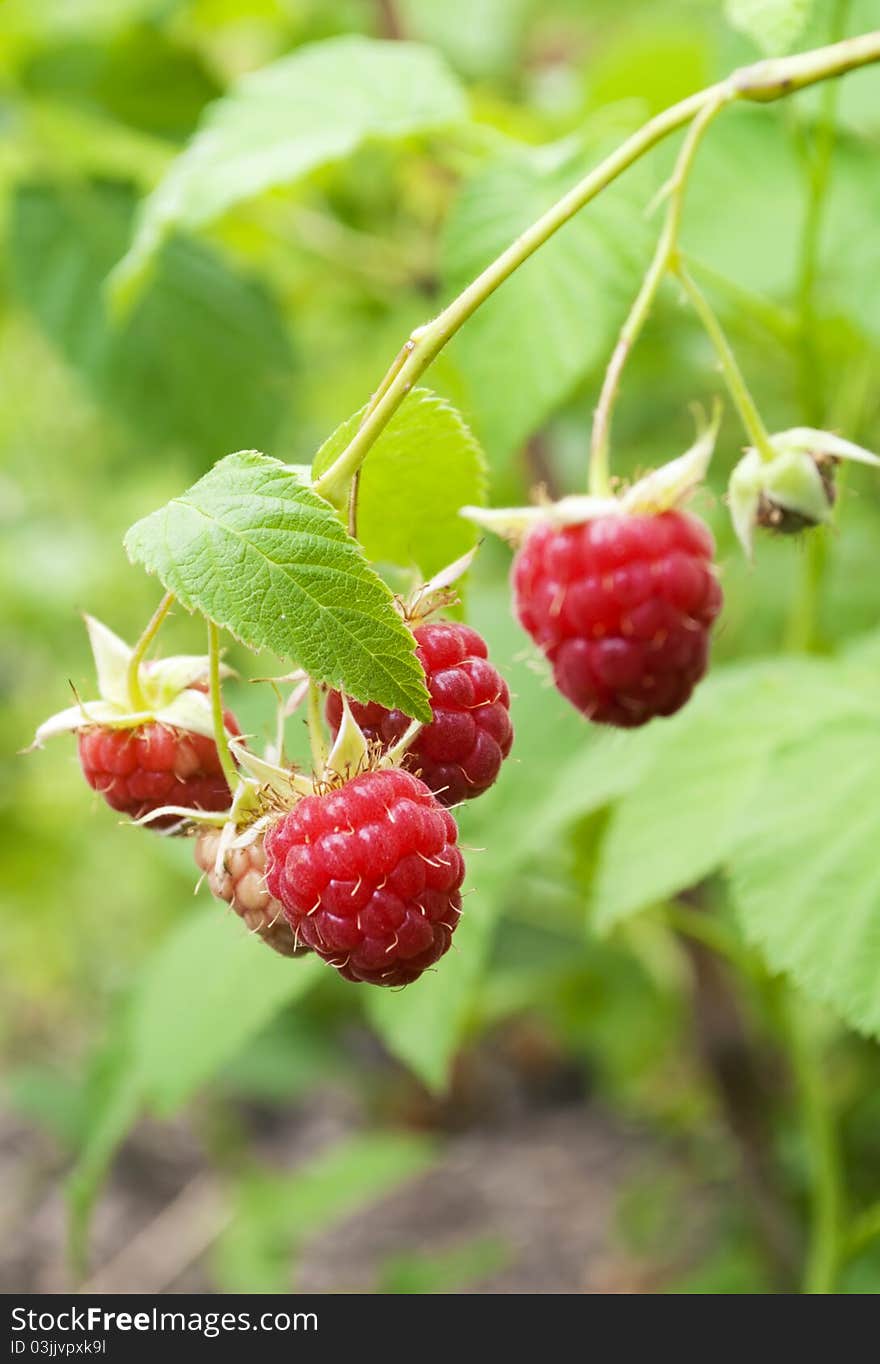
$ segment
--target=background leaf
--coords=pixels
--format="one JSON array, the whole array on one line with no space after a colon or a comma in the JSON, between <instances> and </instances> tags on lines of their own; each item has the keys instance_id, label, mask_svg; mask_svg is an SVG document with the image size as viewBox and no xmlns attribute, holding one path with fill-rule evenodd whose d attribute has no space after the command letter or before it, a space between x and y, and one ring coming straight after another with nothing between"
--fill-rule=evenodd
<instances>
[{"instance_id":1,"label":"background leaf","mask_svg":"<svg viewBox=\"0 0 880 1364\"><path fill-rule=\"evenodd\" d=\"M291 1263L307 1238L353 1214L424 1170L431 1157L431 1144L415 1136L376 1133L341 1142L311 1160L292 1174L252 1174L242 1187L234 1217L217 1250L218 1272L225 1292L289 1292Z\"/></svg>"},{"instance_id":2,"label":"background leaf","mask_svg":"<svg viewBox=\"0 0 880 1364\"><path fill-rule=\"evenodd\" d=\"M125 291L141 280L155 251L171 230L200 228L236 204L277 185L288 184L320 166L347 156L368 138L397 138L460 121L467 112L462 92L440 57L429 48L402 42L382 42L356 37L342 37L307 46L243 78L225 97L209 106L201 130L143 206L134 241L115 277Z\"/></svg>"},{"instance_id":3,"label":"background leaf","mask_svg":"<svg viewBox=\"0 0 880 1364\"><path fill-rule=\"evenodd\" d=\"M241 1050L248 1040L284 1005L304 996L321 976L322 964L313 958L288 959L266 950L265 945L242 929L241 924L214 904L190 915L160 948L141 980L133 1003L131 1039L142 1097L160 1114L170 1114Z\"/></svg>"},{"instance_id":4,"label":"background leaf","mask_svg":"<svg viewBox=\"0 0 880 1364\"><path fill-rule=\"evenodd\" d=\"M361 474L358 501L358 536L369 559L406 567L417 566L426 579L464 554L477 542L477 528L458 514L464 504L484 505L486 496L485 462L479 445L452 405L426 389L416 389L409 395L369 453ZM312 472L316 480L345 448L358 429L362 413L357 413L340 426L320 449Z\"/></svg>"},{"instance_id":5,"label":"background leaf","mask_svg":"<svg viewBox=\"0 0 880 1364\"><path fill-rule=\"evenodd\" d=\"M103 402L157 442L179 445L209 459L236 442L272 445L286 406L294 367L286 327L267 289L232 272L215 253L193 243L171 242L162 253L153 280L134 311L117 329L108 318L102 296L103 279L125 243L134 208L134 197L126 185L108 184L46 184L23 185L14 195L9 232L10 278L13 290L37 318L45 333Z\"/></svg>"},{"instance_id":6,"label":"background leaf","mask_svg":"<svg viewBox=\"0 0 880 1364\"><path fill-rule=\"evenodd\" d=\"M813 9L813 0L725 0L725 12L731 24L749 37L769 55L786 52L792 48L807 25Z\"/></svg>"},{"instance_id":7,"label":"background leaf","mask_svg":"<svg viewBox=\"0 0 880 1364\"><path fill-rule=\"evenodd\" d=\"M155 573L187 610L197 610L253 648L267 648L305 668L315 680L325 682L362 701L374 700L423 720L431 718L422 670L415 656L413 638L395 609L390 591L367 564L358 545L347 534L332 507L312 491L294 470L252 450L227 456L186 493L131 527L124 542L131 558Z\"/></svg>"},{"instance_id":8,"label":"background leaf","mask_svg":"<svg viewBox=\"0 0 880 1364\"><path fill-rule=\"evenodd\" d=\"M623 289L634 280L645 242L644 206L631 179L613 187L576 216L485 303L454 340L451 349L466 379L467 414L494 461L500 460L534 431L604 354L624 314ZM443 278L448 294L456 294L602 156L596 146L574 153L570 145L501 156L465 183L446 225Z\"/></svg>"},{"instance_id":9,"label":"background leaf","mask_svg":"<svg viewBox=\"0 0 880 1364\"><path fill-rule=\"evenodd\" d=\"M761 792L761 801L739 844L731 878L734 899L746 936L759 948L772 970L790 972L807 993L831 1007L853 1028L876 1037L880 1036L880 867L877 855L879 828L876 794L880 739L874 719L835 725L778 754Z\"/></svg>"},{"instance_id":10,"label":"background leaf","mask_svg":"<svg viewBox=\"0 0 880 1364\"><path fill-rule=\"evenodd\" d=\"M864 691L852 684L841 698L841 670L820 662L791 658L752 664L713 674L679 715L660 728L649 762L614 806L603 840L591 896L598 927L606 930L641 908L695 885L723 863L737 844L750 807L764 808L764 779L779 747L795 737L814 733L817 714L841 708L863 713L869 703Z\"/></svg>"}]
</instances>

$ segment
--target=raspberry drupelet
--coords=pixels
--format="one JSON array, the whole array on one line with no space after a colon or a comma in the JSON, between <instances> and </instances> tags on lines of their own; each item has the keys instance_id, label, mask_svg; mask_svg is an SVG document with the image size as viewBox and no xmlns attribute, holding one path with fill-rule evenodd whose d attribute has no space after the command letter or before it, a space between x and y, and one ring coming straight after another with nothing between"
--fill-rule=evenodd
<instances>
[{"instance_id":1,"label":"raspberry drupelet","mask_svg":"<svg viewBox=\"0 0 880 1364\"><path fill-rule=\"evenodd\" d=\"M518 619L551 662L557 688L591 720L625 728L640 726L657 716L669 716L684 705L707 668L710 629L722 605L722 592L713 568L714 540L701 520L680 511L658 513L606 515L571 526L540 525L528 535L514 562L512 578Z\"/></svg>"},{"instance_id":2,"label":"raspberry drupelet","mask_svg":"<svg viewBox=\"0 0 880 1364\"><path fill-rule=\"evenodd\" d=\"M443 805L451 806L484 793L497 779L503 760L508 756L514 737L509 713L510 697L505 680L487 658L487 645L479 633L466 625L445 621L421 625L414 630L418 658L424 667L433 715L432 723L425 725L406 754L405 765L418 774ZM401 738L411 721L400 710L387 710L382 705L350 703L352 714L368 740L389 748ZM338 692L329 693L326 710L328 723L335 736L342 721L342 699Z\"/></svg>"},{"instance_id":3,"label":"raspberry drupelet","mask_svg":"<svg viewBox=\"0 0 880 1364\"><path fill-rule=\"evenodd\" d=\"M266 831L267 891L281 902L295 937L336 968L345 979L385 986L401 986L412 982L446 953L459 918L464 867L455 822L420 779L399 769L367 771L324 795L306 796Z\"/></svg>"},{"instance_id":4,"label":"raspberry drupelet","mask_svg":"<svg viewBox=\"0 0 880 1364\"><path fill-rule=\"evenodd\" d=\"M213 895L230 906L251 932L257 935L276 952L287 957L301 956L308 952L308 947L297 943L292 930L285 917L282 905L270 895L265 882L266 859L263 838L259 835L247 844L228 848L223 860L223 870L219 876L216 870L216 860L221 834L220 829L210 828L199 831L195 843L195 860L206 879Z\"/></svg>"},{"instance_id":5,"label":"raspberry drupelet","mask_svg":"<svg viewBox=\"0 0 880 1364\"><path fill-rule=\"evenodd\" d=\"M117 728L94 725L78 731L78 748L82 770L89 785L99 792L111 808L136 820L165 804L203 810L223 810L230 806L231 796L213 738L168 726L157 721L132 728ZM151 828L169 827L177 822L173 815L153 821ZM227 711L224 716L227 729L232 735L240 732L233 716Z\"/></svg>"}]
</instances>

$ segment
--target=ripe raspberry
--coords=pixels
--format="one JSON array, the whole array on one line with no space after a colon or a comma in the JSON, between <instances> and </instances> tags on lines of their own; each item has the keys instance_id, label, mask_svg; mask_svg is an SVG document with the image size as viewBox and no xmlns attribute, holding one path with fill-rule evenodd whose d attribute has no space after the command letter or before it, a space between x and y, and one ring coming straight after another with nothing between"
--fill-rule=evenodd
<instances>
[{"instance_id":1,"label":"ripe raspberry","mask_svg":"<svg viewBox=\"0 0 880 1364\"><path fill-rule=\"evenodd\" d=\"M78 745L81 765L88 784L101 793L111 808L137 819L164 805L178 805L196 809L221 810L229 806L231 797L213 738L153 722L134 728L111 728L98 725L86 727L78 732ZM226 711L224 718L228 732L235 734L240 732L232 714ZM172 815L152 822L154 828L168 827L177 821Z\"/></svg>"},{"instance_id":2,"label":"ripe raspberry","mask_svg":"<svg viewBox=\"0 0 880 1364\"><path fill-rule=\"evenodd\" d=\"M655 515L610 515L565 528L542 524L529 535L513 563L513 581L518 619L553 664L555 682L561 693L592 720L622 727L637 727L655 717L671 715L685 703L707 667L710 628L722 605L722 591L712 569L714 542L704 523L684 513L669 511Z\"/></svg>"},{"instance_id":3,"label":"ripe raspberry","mask_svg":"<svg viewBox=\"0 0 880 1364\"><path fill-rule=\"evenodd\" d=\"M406 765L418 774L445 807L482 794L495 782L503 760L509 754L514 736L509 714L510 696L505 680L487 659L487 644L473 628L451 622L439 622L416 627L417 654L425 670L434 719L422 729L406 755ZM388 710L376 703L367 704L351 703L352 714L367 738L390 748L403 734L411 721L400 710ZM342 701L339 692L329 693L326 710L329 725L335 736L342 721Z\"/></svg>"},{"instance_id":4,"label":"ripe raspberry","mask_svg":"<svg viewBox=\"0 0 880 1364\"><path fill-rule=\"evenodd\" d=\"M284 914L282 905L270 895L265 883L266 856L262 836L257 836L250 844L229 849L224 858L222 875L218 876L215 869L221 830L212 828L198 832L195 847L195 861L202 871L214 896L230 905L251 932L257 934L270 947L283 956L291 957L305 955L309 949L304 945L298 945Z\"/></svg>"},{"instance_id":5,"label":"ripe raspberry","mask_svg":"<svg viewBox=\"0 0 880 1364\"><path fill-rule=\"evenodd\" d=\"M366 772L326 795L305 797L265 833L268 892L282 902L293 933L350 980L397 987L412 982L447 951L460 914L460 887L465 872L454 821L421 780L399 769Z\"/></svg>"}]
</instances>

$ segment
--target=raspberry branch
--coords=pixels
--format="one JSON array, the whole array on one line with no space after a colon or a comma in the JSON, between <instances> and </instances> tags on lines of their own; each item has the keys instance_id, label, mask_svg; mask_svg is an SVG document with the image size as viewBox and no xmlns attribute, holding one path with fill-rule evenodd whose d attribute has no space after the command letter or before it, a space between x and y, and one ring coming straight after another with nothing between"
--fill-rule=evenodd
<instances>
[{"instance_id":1,"label":"raspberry branch","mask_svg":"<svg viewBox=\"0 0 880 1364\"><path fill-rule=\"evenodd\" d=\"M725 102L726 97L720 93L717 98L707 103L693 121L684 142L672 176L664 191L669 196L666 219L656 249L637 296L625 321L606 372L593 422L589 461L589 491L594 497L610 496L609 447L611 419L625 364L643 328L663 279L675 264L685 189L699 145L706 130Z\"/></svg>"},{"instance_id":2,"label":"raspberry branch","mask_svg":"<svg viewBox=\"0 0 880 1364\"><path fill-rule=\"evenodd\" d=\"M758 62L734 72L726 80L703 89L655 116L589 173L521 235L433 320L413 331L370 401L364 420L347 447L314 485L316 492L331 499L343 495L377 439L412 388L446 344L496 289L558 230L627 169L667 136L689 123L710 106L724 107L740 100L771 102L818 82L838 77L852 70L880 61L880 29L796 56Z\"/></svg>"}]
</instances>

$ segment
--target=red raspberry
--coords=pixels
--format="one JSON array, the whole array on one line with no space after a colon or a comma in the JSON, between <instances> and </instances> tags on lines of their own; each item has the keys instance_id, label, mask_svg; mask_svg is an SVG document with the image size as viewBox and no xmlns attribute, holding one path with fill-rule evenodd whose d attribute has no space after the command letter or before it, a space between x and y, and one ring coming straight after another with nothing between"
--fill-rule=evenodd
<instances>
[{"instance_id":1,"label":"red raspberry","mask_svg":"<svg viewBox=\"0 0 880 1364\"><path fill-rule=\"evenodd\" d=\"M88 784L101 793L111 808L137 819L162 805L175 805L207 810L222 810L229 806L231 798L213 738L152 722L135 728L118 729L95 725L79 730L78 737L80 762ZM233 716L226 711L225 720L228 731L236 735L240 732ZM177 821L172 815L152 822L154 828L168 827Z\"/></svg>"},{"instance_id":2,"label":"red raspberry","mask_svg":"<svg viewBox=\"0 0 880 1364\"><path fill-rule=\"evenodd\" d=\"M214 896L230 905L251 932L257 934L270 947L283 956L291 957L305 955L309 949L304 945L298 945L293 932L286 920L282 905L270 895L265 882L266 858L263 839L260 835L247 845L230 848L224 857L222 874L218 876L215 869L218 846L221 835L220 829L210 828L198 832L195 845L195 861L202 871Z\"/></svg>"},{"instance_id":3,"label":"red raspberry","mask_svg":"<svg viewBox=\"0 0 880 1364\"><path fill-rule=\"evenodd\" d=\"M268 891L282 903L293 933L350 980L395 987L412 982L447 952L460 914L460 890L465 866L458 847L456 823L420 779L399 769L366 772L326 795L305 797L265 833Z\"/></svg>"},{"instance_id":4,"label":"red raspberry","mask_svg":"<svg viewBox=\"0 0 880 1364\"><path fill-rule=\"evenodd\" d=\"M655 515L607 515L564 529L542 524L529 535L513 563L513 583L519 620L552 663L558 690L592 720L623 727L636 727L657 716L671 715L685 703L707 667L710 628L722 605L722 592L713 570L714 541L704 523L685 513L669 511Z\"/></svg>"},{"instance_id":5,"label":"red raspberry","mask_svg":"<svg viewBox=\"0 0 880 1364\"><path fill-rule=\"evenodd\" d=\"M423 728L407 753L406 765L418 774L445 807L483 794L495 781L513 742L513 731L509 714L510 696L505 680L487 659L487 644L473 628L451 622L439 622L416 627L417 655L425 670L434 720ZM390 748L403 734L411 721L400 710L388 710L376 703L351 703L352 713L367 738ZM342 701L339 692L329 693L326 710L329 725L335 736L342 721Z\"/></svg>"}]
</instances>

